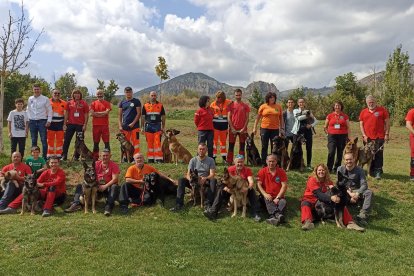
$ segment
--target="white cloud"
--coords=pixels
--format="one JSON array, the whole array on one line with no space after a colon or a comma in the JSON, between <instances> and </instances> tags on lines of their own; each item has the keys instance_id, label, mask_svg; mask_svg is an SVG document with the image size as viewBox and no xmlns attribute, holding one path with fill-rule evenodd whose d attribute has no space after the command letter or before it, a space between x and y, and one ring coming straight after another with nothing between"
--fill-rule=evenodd
<instances>
[{"instance_id":1,"label":"white cloud","mask_svg":"<svg viewBox=\"0 0 414 276\"><path fill-rule=\"evenodd\" d=\"M388 56L397 45L402 43L405 51L412 53L414 49L414 42L411 36L411 27L414 23L412 1L397 0L393 1L310 1L295 0L287 1L265 0L188 0L206 11L205 15L195 18L191 16L180 17L171 13L165 16L162 28L151 26L152 19L160 17L158 10L148 7L136 0L93 0L89 1L75 0L54 1L50 0L25 0L25 5L36 29L46 28L46 36L38 47L40 51L58 53L66 60L77 64L78 80L94 90L97 78L106 80L113 79L122 87L130 85L138 89L157 83L154 67L160 54L165 57L172 77L188 72L203 72L223 82L235 85L245 85L255 80L273 81L280 90L301 86L318 87L331 84L336 76L352 71L360 75L374 67L383 69ZM55 68L66 68L60 64ZM48 68L49 73L56 69Z\"/></svg>"}]
</instances>

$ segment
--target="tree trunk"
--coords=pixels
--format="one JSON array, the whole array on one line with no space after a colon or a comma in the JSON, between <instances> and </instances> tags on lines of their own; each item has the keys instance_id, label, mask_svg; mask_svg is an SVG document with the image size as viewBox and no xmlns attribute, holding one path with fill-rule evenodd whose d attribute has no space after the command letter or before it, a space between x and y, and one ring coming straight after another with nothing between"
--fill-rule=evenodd
<instances>
[{"instance_id":1,"label":"tree trunk","mask_svg":"<svg viewBox=\"0 0 414 276\"><path fill-rule=\"evenodd\" d=\"M1 74L0 97L0 124L1 128L0 135L0 154L4 153L4 148L3 133L3 129L4 129L3 125L4 117L3 119L4 105L4 93L5 95L4 87L5 77L3 73Z\"/></svg>"}]
</instances>

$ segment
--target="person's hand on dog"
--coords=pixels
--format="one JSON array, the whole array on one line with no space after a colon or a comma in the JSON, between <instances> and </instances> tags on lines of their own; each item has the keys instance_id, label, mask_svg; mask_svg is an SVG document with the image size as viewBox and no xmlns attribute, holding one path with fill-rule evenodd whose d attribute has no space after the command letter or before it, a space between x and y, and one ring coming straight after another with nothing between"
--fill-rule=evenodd
<instances>
[{"instance_id":1,"label":"person's hand on dog","mask_svg":"<svg viewBox=\"0 0 414 276\"><path fill-rule=\"evenodd\" d=\"M225 192L230 193L231 193L231 189L229 189L226 185L223 189Z\"/></svg>"},{"instance_id":2,"label":"person's hand on dog","mask_svg":"<svg viewBox=\"0 0 414 276\"><path fill-rule=\"evenodd\" d=\"M306 127L308 129L309 129L313 126L311 124L307 124Z\"/></svg>"},{"instance_id":3,"label":"person's hand on dog","mask_svg":"<svg viewBox=\"0 0 414 276\"><path fill-rule=\"evenodd\" d=\"M44 187L44 184L42 183L37 182L37 187L42 188Z\"/></svg>"},{"instance_id":4,"label":"person's hand on dog","mask_svg":"<svg viewBox=\"0 0 414 276\"><path fill-rule=\"evenodd\" d=\"M331 201L335 203L340 203L340 199L337 195L333 195L332 197L331 195Z\"/></svg>"},{"instance_id":5,"label":"person's hand on dog","mask_svg":"<svg viewBox=\"0 0 414 276\"><path fill-rule=\"evenodd\" d=\"M99 185L98 188L99 191L102 192L106 190L108 188L106 184L102 185Z\"/></svg>"}]
</instances>

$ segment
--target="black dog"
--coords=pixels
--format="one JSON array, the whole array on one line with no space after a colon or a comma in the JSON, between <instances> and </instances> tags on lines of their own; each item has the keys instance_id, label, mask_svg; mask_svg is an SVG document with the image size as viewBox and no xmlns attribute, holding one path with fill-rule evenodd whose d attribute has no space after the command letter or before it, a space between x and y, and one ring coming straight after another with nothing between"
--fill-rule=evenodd
<instances>
[{"instance_id":1,"label":"black dog","mask_svg":"<svg viewBox=\"0 0 414 276\"><path fill-rule=\"evenodd\" d=\"M72 161L75 160L77 153L79 156L81 161L82 160L93 160L93 154L87 147L84 140L84 132L80 131L81 132L76 132L75 151L72 158Z\"/></svg>"},{"instance_id":2,"label":"black dog","mask_svg":"<svg viewBox=\"0 0 414 276\"><path fill-rule=\"evenodd\" d=\"M166 195L172 194L176 195L177 188L175 184L167 178L164 177L153 171L152 173L144 175L144 180L145 184L144 185L145 189L143 203L150 205L156 203L157 199L161 200L162 205L164 205Z\"/></svg>"},{"instance_id":3,"label":"black dog","mask_svg":"<svg viewBox=\"0 0 414 276\"><path fill-rule=\"evenodd\" d=\"M289 163L288 164L286 171L288 171L292 169L299 169L301 173L302 171L303 173L304 166L304 162L302 144L306 143L306 139L305 139L303 134L297 135L294 139L291 150Z\"/></svg>"},{"instance_id":4,"label":"black dog","mask_svg":"<svg viewBox=\"0 0 414 276\"><path fill-rule=\"evenodd\" d=\"M20 214L23 215L26 209L31 211L31 215L35 215L35 209L37 206L38 201L40 196L40 194L39 190L37 186L37 173L35 172L34 174L26 175L25 177L24 184L22 192L23 197L22 202L22 209Z\"/></svg>"},{"instance_id":5,"label":"black dog","mask_svg":"<svg viewBox=\"0 0 414 276\"><path fill-rule=\"evenodd\" d=\"M331 195L335 195L339 197L340 198L340 202L334 204L334 207L335 221L338 227L343 228L347 227L343 224L343 217L344 209L350 202L350 196L348 192L350 188L349 178L344 175L340 172L338 171L337 177L338 177L337 181L335 186L331 188L330 193L331 191Z\"/></svg>"},{"instance_id":6,"label":"black dog","mask_svg":"<svg viewBox=\"0 0 414 276\"><path fill-rule=\"evenodd\" d=\"M250 133L252 134L246 138L246 146L247 160L247 164L249 164L255 166L259 166L262 164L262 160L260 156L259 152L254 142L254 133Z\"/></svg>"},{"instance_id":7,"label":"black dog","mask_svg":"<svg viewBox=\"0 0 414 276\"><path fill-rule=\"evenodd\" d=\"M272 154L276 155L277 157L277 162L280 168L282 168L286 170L290 159L287 151L286 142L287 137L286 139L284 136L277 136L272 139Z\"/></svg>"}]
</instances>

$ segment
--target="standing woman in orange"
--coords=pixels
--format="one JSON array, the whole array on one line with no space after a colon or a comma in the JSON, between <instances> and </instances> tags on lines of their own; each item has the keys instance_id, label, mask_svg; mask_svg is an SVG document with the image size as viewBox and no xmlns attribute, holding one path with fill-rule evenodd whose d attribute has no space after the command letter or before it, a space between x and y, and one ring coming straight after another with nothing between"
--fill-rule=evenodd
<instances>
[{"instance_id":1,"label":"standing woman in orange","mask_svg":"<svg viewBox=\"0 0 414 276\"><path fill-rule=\"evenodd\" d=\"M256 134L257 132L257 126L260 119L261 121L260 132L262 147L261 152L261 156L263 165L266 165L265 161L268 154L268 149L269 141L272 141L273 138L283 133L284 129L284 125L282 109L281 105L276 103L277 98L276 93L272 92L268 92L265 97L265 103L259 107L258 114L254 123L253 133Z\"/></svg>"},{"instance_id":2,"label":"standing woman in orange","mask_svg":"<svg viewBox=\"0 0 414 276\"><path fill-rule=\"evenodd\" d=\"M231 100L227 99L225 93L219 89L216 94L216 100L211 103L210 107L214 113L213 121L214 133L213 158L215 159L218 151L221 153L222 158L225 163L227 156L226 144L228 132L228 120L227 116L228 112L228 107L232 102Z\"/></svg>"}]
</instances>

